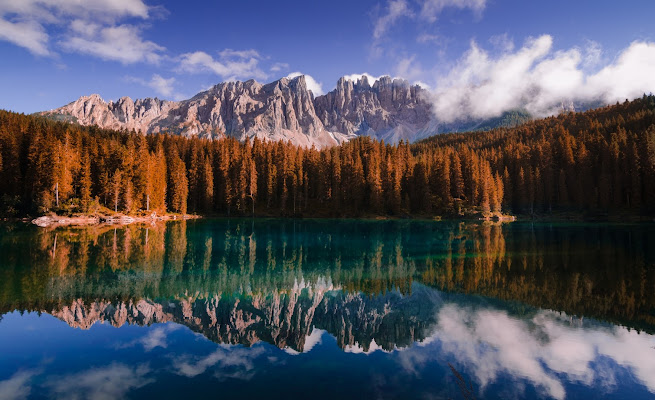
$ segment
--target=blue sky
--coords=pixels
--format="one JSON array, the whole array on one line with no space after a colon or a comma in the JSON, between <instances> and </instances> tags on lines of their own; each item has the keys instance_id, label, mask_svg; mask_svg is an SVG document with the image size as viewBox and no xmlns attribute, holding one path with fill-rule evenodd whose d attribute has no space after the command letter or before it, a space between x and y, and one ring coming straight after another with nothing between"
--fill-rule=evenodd
<instances>
[{"instance_id":1,"label":"blue sky","mask_svg":"<svg viewBox=\"0 0 655 400\"><path fill-rule=\"evenodd\" d=\"M293 73L307 74L315 95L331 90L340 76L354 74L389 75L420 83L435 93L435 110L448 115L464 112L482 117L497 114L500 109L522 106L545 115L559 100L585 100L597 96L609 101L655 91L655 33L652 23L655 1L636 1L372 0L312 2L284 0L272 1L241 1L69 0L0 0L0 108L27 113L59 107L85 94L98 93L108 101L122 96L184 99L221 81L254 79L265 83Z\"/></svg>"}]
</instances>

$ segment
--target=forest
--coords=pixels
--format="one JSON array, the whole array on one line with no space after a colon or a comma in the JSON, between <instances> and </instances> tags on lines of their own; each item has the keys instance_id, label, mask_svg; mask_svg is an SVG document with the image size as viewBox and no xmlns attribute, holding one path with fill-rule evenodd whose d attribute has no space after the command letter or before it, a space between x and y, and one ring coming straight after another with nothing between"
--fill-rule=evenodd
<instances>
[{"instance_id":1,"label":"forest","mask_svg":"<svg viewBox=\"0 0 655 400\"><path fill-rule=\"evenodd\" d=\"M134 132L112 131L49 120L41 117L0 111L0 217L33 216L53 212L61 214L90 214L118 212L127 214L166 213L236 216L329 217L368 217L372 216L425 217L501 214L546 215L559 212L598 215L614 214L655 215L655 95L638 99L581 113L567 113L526 123L514 128L498 128L490 131L437 135L417 143L388 144L363 136L340 146L323 149L297 147L289 143L252 140L241 142L228 137L214 141L163 134L143 135Z\"/></svg>"}]
</instances>

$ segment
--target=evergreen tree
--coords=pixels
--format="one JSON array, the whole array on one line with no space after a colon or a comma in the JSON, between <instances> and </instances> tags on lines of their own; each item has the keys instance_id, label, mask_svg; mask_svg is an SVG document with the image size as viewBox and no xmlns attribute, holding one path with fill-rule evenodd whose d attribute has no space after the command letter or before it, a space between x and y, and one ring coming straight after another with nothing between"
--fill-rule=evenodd
<instances>
[{"instance_id":1,"label":"evergreen tree","mask_svg":"<svg viewBox=\"0 0 655 400\"><path fill-rule=\"evenodd\" d=\"M186 172L186 168L176 149L169 149L167 156L167 193L168 197L167 204L170 210L184 215L187 211L188 185L188 180Z\"/></svg>"}]
</instances>

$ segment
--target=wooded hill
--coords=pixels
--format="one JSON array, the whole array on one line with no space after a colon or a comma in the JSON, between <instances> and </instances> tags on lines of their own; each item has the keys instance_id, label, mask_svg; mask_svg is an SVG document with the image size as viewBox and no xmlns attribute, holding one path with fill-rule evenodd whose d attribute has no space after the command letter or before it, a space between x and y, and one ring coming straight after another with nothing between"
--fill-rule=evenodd
<instances>
[{"instance_id":1,"label":"wooded hill","mask_svg":"<svg viewBox=\"0 0 655 400\"><path fill-rule=\"evenodd\" d=\"M599 214L622 213L645 215L655 214L655 95L582 113L572 113L530 122L515 128L501 128L486 132L439 135L413 145L404 142L393 146L364 136L340 146L321 150L298 147L287 143L255 140L244 143L228 138L214 141L168 135L145 136L131 132L118 132L60 122L0 110L0 216L22 216L53 212L64 213L88 213L115 211L126 213L165 212L228 215L307 216L456 216L465 213L537 213L566 212Z\"/></svg>"}]
</instances>

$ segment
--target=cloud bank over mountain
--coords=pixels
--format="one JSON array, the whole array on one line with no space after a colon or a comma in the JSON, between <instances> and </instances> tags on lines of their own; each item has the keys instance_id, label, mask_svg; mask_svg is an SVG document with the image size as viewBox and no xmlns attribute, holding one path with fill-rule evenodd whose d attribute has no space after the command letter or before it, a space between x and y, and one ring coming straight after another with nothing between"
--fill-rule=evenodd
<instances>
[{"instance_id":1,"label":"cloud bank over mountain","mask_svg":"<svg viewBox=\"0 0 655 400\"><path fill-rule=\"evenodd\" d=\"M535 116L545 116L555 114L560 110L563 102L594 102L611 103L637 97L655 91L655 76L652 72L652 67L655 63L655 43L635 41L615 59L599 68L598 46L591 42L587 48L574 48L564 51L553 51L553 39L549 34L528 40L522 47L515 50L510 46L498 56L494 56L472 41L469 49L449 72L435 79L437 83L431 94L435 113L441 121L448 122L465 118L487 118L497 116L508 110L520 108L525 109Z\"/></svg>"}]
</instances>

